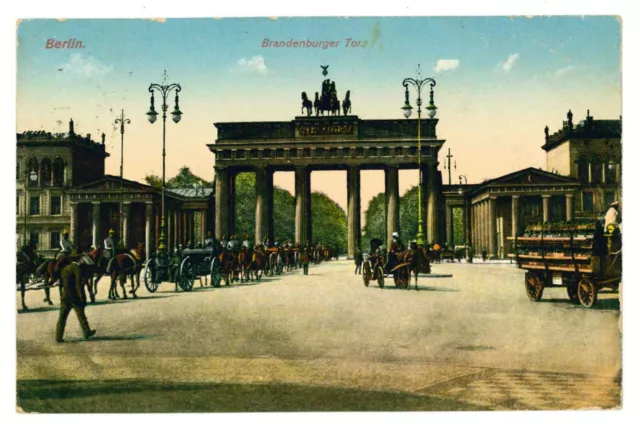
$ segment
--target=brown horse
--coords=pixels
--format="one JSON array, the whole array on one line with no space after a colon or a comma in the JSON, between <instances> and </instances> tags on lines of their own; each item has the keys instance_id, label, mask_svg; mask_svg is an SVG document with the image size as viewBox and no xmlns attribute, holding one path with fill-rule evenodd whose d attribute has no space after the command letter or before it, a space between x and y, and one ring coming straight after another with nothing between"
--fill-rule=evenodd
<instances>
[{"instance_id":1,"label":"brown horse","mask_svg":"<svg viewBox=\"0 0 640 424\"><path fill-rule=\"evenodd\" d=\"M225 250L218 254L218 256L221 266L223 278L227 286L231 285L233 282L236 265L236 259L232 252Z\"/></svg>"},{"instance_id":2,"label":"brown horse","mask_svg":"<svg viewBox=\"0 0 640 424\"><path fill-rule=\"evenodd\" d=\"M257 247L253 252L251 260L251 263L249 268L250 272L253 272L256 280L260 280L262 275L265 271L267 263L266 256L263 247Z\"/></svg>"},{"instance_id":3,"label":"brown horse","mask_svg":"<svg viewBox=\"0 0 640 424\"><path fill-rule=\"evenodd\" d=\"M35 246L31 245L28 245L18 250L16 258L16 283L20 285L22 307L23 311L27 311L28 309L25 303L25 299L26 285L29 280L29 276L36 271L38 258Z\"/></svg>"},{"instance_id":4,"label":"brown horse","mask_svg":"<svg viewBox=\"0 0 640 424\"><path fill-rule=\"evenodd\" d=\"M113 260L110 271L111 283L109 294L109 299L114 300L118 298L117 281L119 278L123 294L123 298L128 299L125 287L127 277L131 277L131 289L128 293L132 294L133 298L137 298L136 291L140 285L140 274L144 263L146 259L145 243L138 242L137 246L128 253L124 253L116 254Z\"/></svg>"},{"instance_id":5,"label":"brown horse","mask_svg":"<svg viewBox=\"0 0 640 424\"><path fill-rule=\"evenodd\" d=\"M239 268L240 282L243 283L246 278L246 282L251 280L251 275L250 268L252 261L252 255L250 250L243 248L238 254L237 260Z\"/></svg>"},{"instance_id":6,"label":"brown horse","mask_svg":"<svg viewBox=\"0 0 640 424\"><path fill-rule=\"evenodd\" d=\"M63 268L71 263L75 255L67 255L57 259L49 259L42 263L36 270L36 275L42 276L44 283L45 297L44 302L53 305L53 303L50 298L50 288L56 283L58 283L59 290L61 293L61 277L60 273Z\"/></svg>"}]
</instances>

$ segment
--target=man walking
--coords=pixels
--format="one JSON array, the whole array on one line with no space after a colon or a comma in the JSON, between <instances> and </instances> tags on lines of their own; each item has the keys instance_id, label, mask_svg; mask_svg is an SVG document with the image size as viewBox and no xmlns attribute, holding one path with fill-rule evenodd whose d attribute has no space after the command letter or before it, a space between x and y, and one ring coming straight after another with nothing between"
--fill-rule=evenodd
<instances>
[{"instance_id":1,"label":"man walking","mask_svg":"<svg viewBox=\"0 0 640 424\"><path fill-rule=\"evenodd\" d=\"M61 272L62 284L61 297L60 295L61 306L60 313L56 328L55 340L58 343L64 342L63 337L66 324L69 313L73 309L77 315L83 334L85 341L96 334L96 330L91 330L84 311L87 302L86 295L83 283L88 276L88 263L82 261L87 259L84 257L78 262L74 262L63 268Z\"/></svg>"}]
</instances>

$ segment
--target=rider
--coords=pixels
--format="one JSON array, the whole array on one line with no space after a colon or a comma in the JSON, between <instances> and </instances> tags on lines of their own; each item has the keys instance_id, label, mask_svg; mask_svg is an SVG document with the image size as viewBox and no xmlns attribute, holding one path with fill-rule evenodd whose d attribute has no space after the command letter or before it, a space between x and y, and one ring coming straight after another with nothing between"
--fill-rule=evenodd
<instances>
[{"instance_id":1,"label":"rider","mask_svg":"<svg viewBox=\"0 0 640 424\"><path fill-rule=\"evenodd\" d=\"M115 230L110 229L107 237L104 241L104 246L103 257L109 261L106 270L108 274L111 269L112 263L115 258L116 252L116 246L113 237L115 234Z\"/></svg>"},{"instance_id":2,"label":"rider","mask_svg":"<svg viewBox=\"0 0 640 424\"><path fill-rule=\"evenodd\" d=\"M76 247L73 242L69 238L69 231L65 228L62 232L62 237L60 241L60 249L61 249L56 258L57 259L70 255Z\"/></svg>"},{"instance_id":3,"label":"rider","mask_svg":"<svg viewBox=\"0 0 640 424\"><path fill-rule=\"evenodd\" d=\"M207 232L207 236L205 240L205 247L210 248L208 247L213 247L214 241L214 240L211 229Z\"/></svg>"},{"instance_id":4,"label":"rider","mask_svg":"<svg viewBox=\"0 0 640 424\"><path fill-rule=\"evenodd\" d=\"M220 242L220 246L221 244L222 249L226 249L227 248L227 244L226 235L223 234L221 237Z\"/></svg>"},{"instance_id":5,"label":"rider","mask_svg":"<svg viewBox=\"0 0 640 424\"><path fill-rule=\"evenodd\" d=\"M238 241L235 235L236 234L232 234L227 244L227 250L235 252L237 249L238 245Z\"/></svg>"},{"instance_id":6,"label":"rider","mask_svg":"<svg viewBox=\"0 0 640 424\"><path fill-rule=\"evenodd\" d=\"M242 243L242 249L246 251L250 250L251 249L251 245L249 239L249 235L247 234L245 234L245 238Z\"/></svg>"},{"instance_id":7,"label":"rider","mask_svg":"<svg viewBox=\"0 0 640 424\"><path fill-rule=\"evenodd\" d=\"M273 245L274 247L279 248L280 244L278 238L276 238Z\"/></svg>"}]
</instances>

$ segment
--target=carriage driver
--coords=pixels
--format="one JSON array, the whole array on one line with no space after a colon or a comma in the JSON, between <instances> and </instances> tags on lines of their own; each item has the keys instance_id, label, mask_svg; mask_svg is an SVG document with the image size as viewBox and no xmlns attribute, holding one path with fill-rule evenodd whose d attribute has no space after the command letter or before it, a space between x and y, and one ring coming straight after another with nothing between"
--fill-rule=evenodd
<instances>
[{"instance_id":1,"label":"carriage driver","mask_svg":"<svg viewBox=\"0 0 640 424\"><path fill-rule=\"evenodd\" d=\"M206 239L205 240L205 247L210 248L208 247L213 247L214 243L214 239L212 235L212 231L210 230L208 230Z\"/></svg>"},{"instance_id":2,"label":"carriage driver","mask_svg":"<svg viewBox=\"0 0 640 424\"><path fill-rule=\"evenodd\" d=\"M60 249L61 249L56 258L57 259L70 255L76 247L73 242L69 238L69 231L65 228L62 232L62 237L60 241Z\"/></svg>"},{"instance_id":3,"label":"carriage driver","mask_svg":"<svg viewBox=\"0 0 640 424\"><path fill-rule=\"evenodd\" d=\"M387 256L387 260L385 266L386 273L388 272L396 265L397 259L396 255L400 252L404 251L404 246L399 237L399 234L396 232L392 232L392 242L389 249Z\"/></svg>"}]
</instances>

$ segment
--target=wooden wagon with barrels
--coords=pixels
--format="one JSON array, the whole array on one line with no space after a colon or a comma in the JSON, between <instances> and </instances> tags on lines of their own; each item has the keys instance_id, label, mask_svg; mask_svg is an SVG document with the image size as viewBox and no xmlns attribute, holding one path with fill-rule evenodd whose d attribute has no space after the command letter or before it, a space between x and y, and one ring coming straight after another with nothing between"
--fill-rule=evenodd
<instances>
[{"instance_id":1,"label":"wooden wagon with barrels","mask_svg":"<svg viewBox=\"0 0 640 424\"><path fill-rule=\"evenodd\" d=\"M522 237L510 237L514 244L514 252L508 256L515 258L519 267L526 270L525 279L526 295L533 301L539 301L542 297L545 288L564 287L571 301L581 304L589 309L596 304L599 291L606 288L617 291L622 277L621 233L616 225L610 225L605 229L600 222L591 223L579 224L553 223L528 226Z\"/></svg>"}]
</instances>

